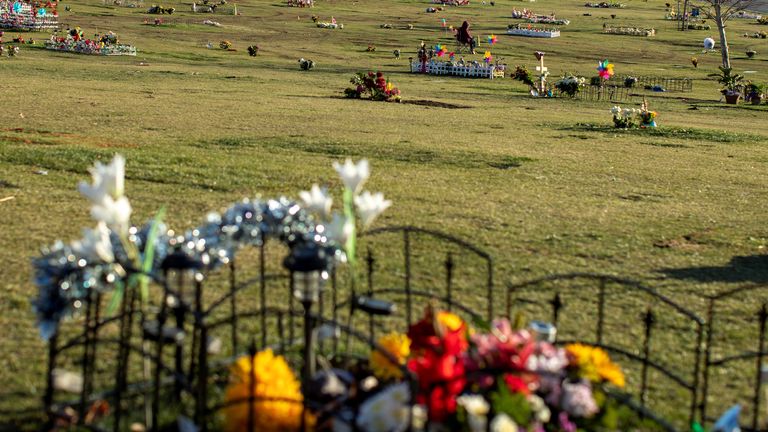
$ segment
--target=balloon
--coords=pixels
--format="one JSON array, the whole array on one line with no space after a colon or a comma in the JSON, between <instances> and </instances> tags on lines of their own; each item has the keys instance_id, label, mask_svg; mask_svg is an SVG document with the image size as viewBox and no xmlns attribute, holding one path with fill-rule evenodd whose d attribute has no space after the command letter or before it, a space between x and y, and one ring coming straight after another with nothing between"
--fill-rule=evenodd
<instances>
[{"instance_id":1,"label":"balloon","mask_svg":"<svg viewBox=\"0 0 768 432\"><path fill-rule=\"evenodd\" d=\"M707 37L709 38L705 38L703 44L704 44L704 48L708 50L714 49L715 45L715 43L714 39Z\"/></svg>"}]
</instances>

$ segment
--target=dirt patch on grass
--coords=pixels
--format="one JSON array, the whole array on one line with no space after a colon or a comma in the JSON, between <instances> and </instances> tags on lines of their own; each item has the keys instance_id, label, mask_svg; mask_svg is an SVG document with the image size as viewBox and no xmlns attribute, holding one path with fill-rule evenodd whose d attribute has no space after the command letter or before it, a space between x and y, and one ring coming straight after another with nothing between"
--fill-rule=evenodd
<instances>
[{"instance_id":1,"label":"dirt patch on grass","mask_svg":"<svg viewBox=\"0 0 768 432\"><path fill-rule=\"evenodd\" d=\"M450 109L467 109L472 108L471 106L461 105L442 102L427 100L406 100L401 103L406 104L441 108Z\"/></svg>"}]
</instances>

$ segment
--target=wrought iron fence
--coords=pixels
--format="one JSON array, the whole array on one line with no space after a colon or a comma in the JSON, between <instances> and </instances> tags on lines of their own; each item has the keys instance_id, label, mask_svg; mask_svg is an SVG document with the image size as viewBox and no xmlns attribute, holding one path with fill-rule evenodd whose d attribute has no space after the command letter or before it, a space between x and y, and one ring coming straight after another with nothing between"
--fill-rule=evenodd
<instances>
[{"instance_id":1,"label":"wrought iron fence","mask_svg":"<svg viewBox=\"0 0 768 432\"><path fill-rule=\"evenodd\" d=\"M50 341L47 386L43 401L52 425L58 422L91 423L105 412L104 401L108 401L110 415L96 430L122 430L137 420L157 431L166 416L186 415L203 430L216 427L216 414L227 406L221 396L227 368L238 356L268 347L285 354L304 370L316 354L338 360L382 349L374 342L379 331L408 328L422 308L435 303L478 323L490 321L497 314L513 317L549 317L558 330L558 343L580 342L603 348L616 355L628 375L630 399L622 395L624 403L667 430L686 429L694 421L711 421L710 411L720 412L729 401L728 383L747 380L743 387L752 391L743 401L752 414L748 430L759 430L763 367L768 296L765 286L746 287L708 298L707 320L642 283L611 276L586 274L558 275L509 285L500 290L495 286L494 263L489 254L471 243L437 231L407 226L373 230L359 241L365 251L359 275L340 268L330 274L327 287L312 308L294 299L297 278L280 265L288 248L279 244L263 244L241 253L222 270L208 274L192 271L182 256L169 255L162 275L152 275L154 286L150 300L142 303L134 290L119 300L117 311L108 313L110 297L93 291L87 298L80 319L63 325ZM745 294L765 296L759 307L736 313L731 299ZM743 337L744 328L749 328L754 336ZM253 393L242 403L254 403ZM744 363L751 367L732 367Z\"/></svg>"}]
</instances>

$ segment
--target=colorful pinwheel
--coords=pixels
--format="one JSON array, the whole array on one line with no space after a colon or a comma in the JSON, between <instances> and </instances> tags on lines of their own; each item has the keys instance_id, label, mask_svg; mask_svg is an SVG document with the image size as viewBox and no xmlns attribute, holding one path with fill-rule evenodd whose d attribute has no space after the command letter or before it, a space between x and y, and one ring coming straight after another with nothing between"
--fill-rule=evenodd
<instances>
[{"instance_id":1,"label":"colorful pinwheel","mask_svg":"<svg viewBox=\"0 0 768 432\"><path fill-rule=\"evenodd\" d=\"M447 49L443 46L439 44L438 43L435 47L435 52L438 57L443 57L446 53L447 55Z\"/></svg>"},{"instance_id":2,"label":"colorful pinwheel","mask_svg":"<svg viewBox=\"0 0 768 432\"><path fill-rule=\"evenodd\" d=\"M485 63L489 63L491 62L493 58L490 51L486 51L484 55L484 59Z\"/></svg>"},{"instance_id":3,"label":"colorful pinwheel","mask_svg":"<svg viewBox=\"0 0 768 432\"><path fill-rule=\"evenodd\" d=\"M614 64L610 63L606 58L605 60L598 62L598 66L597 69L599 77L606 80L610 79L614 74Z\"/></svg>"},{"instance_id":4,"label":"colorful pinwheel","mask_svg":"<svg viewBox=\"0 0 768 432\"><path fill-rule=\"evenodd\" d=\"M492 46L497 42L497 38L496 35L492 34L489 36L487 36L487 40L488 44Z\"/></svg>"}]
</instances>

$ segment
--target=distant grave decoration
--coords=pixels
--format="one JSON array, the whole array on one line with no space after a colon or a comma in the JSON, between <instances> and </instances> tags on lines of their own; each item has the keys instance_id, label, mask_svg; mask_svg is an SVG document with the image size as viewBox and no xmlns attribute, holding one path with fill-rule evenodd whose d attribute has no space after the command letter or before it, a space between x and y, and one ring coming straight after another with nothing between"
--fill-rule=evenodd
<instances>
[{"instance_id":1,"label":"distant grave decoration","mask_svg":"<svg viewBox=\"0 0 768 432\"><path fill-rule=\"evenodd\" d=\"M30 31L53 30L58 29L59 25L58 18L58 13L56 9L58 2L53 3L49 1L45 3L38 2L16 1L0 0L0 28L15 31Z\"/></svg>"},{"instance_id":2,"label":"distant grave decoration","mask_svg":"<svg viewBox=\"0 0 768 432\"><path fill-rule=\"evenodd\" d=\"M432 3L450 6L464 6L469 4L469 0L432 0Z\"/></svg>"},{"instance_id":3,"label":"distant grave decoration","mask_svg":"<svg viewBox=\"0 0 768 432\"><path fill-rule=\"evenodd\" d=\"M764 17L762 17L757 19L757 23L763 25L768 25L768 16Z\"/></svg>"},{"instance_id":4,"label":"distant grave decoration","mask_svg":"<svg viewBox=\"0 0 768 432\"><path fill-rule=\"evenodd\" d=\"M763 17L759 14L754 13L746 11L739 11L730 15L730 18L746 19L755 20L759 20Z\"/></svg>"},{"instance_id":5,"label":"distant grave decoration","mask_svg":"<svg viewBox=\"0 0 768 432\"><path fill-rule=\"evenodd\" d=\"M745 33L744 32L743 37L747 38L764 39L768 38L768 32L764 31L759 31L761 32L749 33Z\"/></svg>"},{"instance_id":6,"label":"distant grave decoration","mask_svg":"<svg viewBox=\"0 0 768 432\"><path fill-rule=\"evenodd\" d=\"M166 8L161 5L152 5L151 7L147 9L147 13L150 14L172 14L175 12L175 8L171 7L170 8Z\"/></svg>"},{"instance_id":7,"label":"distant grave decoration","mask_svg":"<svg viewBox=\"0 0 768 432\"><path fill-rule=\"evenodd\" d=\"M552 38L559 37L560 33L559 29L555 28L542 27L534 26L530 24L526 25L518 24L510 24L508 27L507 34L515 36L546 38Z\"/></svg>"},{"instance_id":8,"label":"distant grave decoration","mask_svg":"<svg viewBox=\"0 0 768 432\"><path fill-rule=\"evenodd\" d=\"M628 35L632 36L651 37L656 35L656 29L652 28L648 28L628 26L620 26L608 24L607 23L603 25L603 33L607 34Z\"/></svg>"},{"instance_id":9,"label":"distant grave decoration","mask_svg":"<svg viewBox=\"0 0 768 432\"><path fill-rule=\"evenodd\" d=\"M287 0L287 6L290 7L299 7L303 8L308 7L313 7L314 5L314 0Z\"/></svg>"},{"instance_id":10,"label":"distant grave decoration","mask_svg":"<svg viewBox=\"0 0 768 432\"><path fill-rule=\"evenodd\" d=\"M586 78L577 76L570 74L566 74L559 80L554 84L555 88L562 94L567 96L573 98L577 95L586 84Z\"/></svg>"},{"instance_id":11,"label":"distant grave decoration","mask_svg":"<svg viewBox=\"0 0 768 432\"><path fill-rule=\"evenodd\" d=\"M613 107L611 110L613 117L614 127L623 129L638 128L653 128L657 127L656 120L658 113L649 109L648 105L645 99L644 99L640 109L634 108L622 108L618 105Z\"/></svg>"},{"instance_id":12,"label":"distant grave decoration","mask_svg":"<svg viewBox=\"0 0 768 432\"><path fill-rule=\"evenodd\" d=\"M425 73L435 75L447 75L471 78L484 78L488 79L501 78L505 76L506 64L494 64L489 61L487 62L473 61L465 62L462 58L458 61L442 61L431 59L423 64L418 61L411 60L410 65L410 71L413 73Z\"/></svg>"},{"instance_id":13,"label":"distant grave decoration","mask_svg":"<svg viewBox=\"0 0 768 432\"><path fill-rule=\"evenodd\" d=\"M703 22L689 22L687 25L687 29L692 30L711 30L711 26L702 21Z\"/></svg>"},{"instance_id":14,"label":"distant grave decoration","mask_svg":"<svg viewBox=\"0 0 768 432\"><path fill-rule=\"evenodd\" d=\"M232 49L232 42L231 42L227 40L220 41L219 46L219 47L224 50L228 50Z\"/></svg>"},{"instance_id":15,"label":"distant grave decoration","mask_svg":"<svg viewBox=\"0 0 768 432\"><path fill-rule=\"evenodd\" d=\"M337 23L336 19L332 16L330 22L322 22L316 21L317 28L334 29L343 29L344 25L340 23Z\"/></svg>"},{"instance_id":16,"label":"distant grave decoration","mask_svg":"<svg viewBox=\"0 0 768 432\"><path fill-rule=\"evenodd\" d=\"M107 6L111 6L131 8L140 8L144 6L143 0L102 0L103 5Z\"/></svg>"},{"instance_id":17,"label":"distant grave decoration","mask_svg":"<svg viewBox=\"0 0 768 432\"><path fill-rule=\"evenodd\" d=\"M589 3L585 3L585 7L596 8L625 8L626 6L625 4L621 3L613 2L609 3L607 2L591 3L587 2Z\"/></svg>"},{"instance_id":18,"label":"distant grave decoration","mask_svg":"<svg viewBox=\"0 0 768 432\"><path fill-rule=\"evenodd\" d=\"M566 19L558 19L553 15L549 16L534 16L527 19L531 23L543 24L556 25L562 25L564 26L570 24L570 21Z\"/></svg>"},{"instance_id":19,"label":"distant grave decoration","mask_svg":"<svg viewBox=\"0 0 768 432\"><path fill-rule=\"evenodd\" d=\"M237 8L237 4L233 4L232 6L227 6L227 0L221 0L216 3L212 3L207 0L205 0L201 3L193 2L190 10L194 13L215 13L221 15L240 15Z\"/></svg>"},{"instance_id":20,"label":"distant grave decoration","mask_svg":"<svg viewBox=\"0 0 768 432\"><path fill-rule=\"evenodd\" d=\"M83 33L78 27L69 31L64 37L60 37L55 34L45 43L45 48L50 50L92 55L115 56L136 56L136 48L130 45L121 44L116 34L112 32L104 34L96 34L93 39L87 39L83 37Z\"/></svg>"},{"instance_id":21,"label":"distant grave decoration","mask_svg":"<svg viewBox=\"0 0 768 432\"><path fill-rule=\"evenodd\" d=\"M532 10L525 9L519 10L515 9L517 8L513 8L512 14L512 18L517 19L528 19L537 16Z\"/></svg>"},{"instance_id":22,"label":"distant grave decoration","mask_svg":"<svg viewBox=\"0 0 768 432\"><path fill-rule=\"evenodd\" d=\"M358 72L351 78L350 83L354 86L345 89L344 94L347 98L354 98L358 99L365 98L375 101L396 102L401 102L401 92L389 80L385 78L383 72Z\"/></svg>"},{"instance_id":23,"label":"distant grave decoration","mask_svg":"<svg viewBox=\"0 0 768 432\"><path fill-rule=\"evenodd\" d=\"M315 65L314 61L308 59L300 58L298 61L301 70L307 71L311 70L314 66Z\"/></svg>"},{"instance_id":24,"label":"distant grave decoration","mask_svg":"<svg viewBox=\"0 0 768 432\"><path fill-rule=\"evenodd\" d=\"M252 45L247 47L247 50L250 56L254 57L258 55L259 49L260 49L258 45Z\"/></svg>"}]
</instances>

